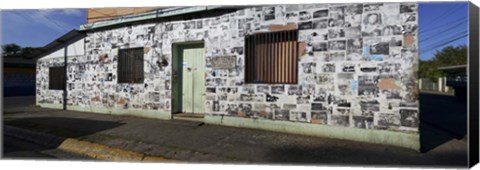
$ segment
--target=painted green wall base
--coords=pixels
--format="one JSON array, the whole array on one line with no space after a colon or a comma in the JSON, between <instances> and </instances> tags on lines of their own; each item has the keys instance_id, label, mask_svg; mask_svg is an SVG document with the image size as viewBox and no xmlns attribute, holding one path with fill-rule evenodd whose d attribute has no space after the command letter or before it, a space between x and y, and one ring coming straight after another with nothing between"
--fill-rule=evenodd
<instances>
[{"instance_id":1,"label":"painted green wall base","mask_svg":"<svg viewBox=\"0 0 480 170\"><path fill-rule=\"evenodd\" d=\"M59 104L43 103L37 103L36 105L42 108L46 108L57 109L63 109L63 104Z\"/></svg>"},{"instance_id":2,"label":"painted green wall base","mask_svg":"<svg viewBox=\"0 0 480 170\"><path fill-rule=\"evenodd\" d=\"M76 106L67 106L67 110L77 111L84 112L100 113L104 114L121 115L129 115L142 117L149 118L162 119L167 120L171 119L171 113L162 111L150 110L125 109L111 109L95 107L95 108ZM59 109L63 109L63 105L61 104L37 104L37 106L44 108Z\"/></svg>"},{"instance_id":3,"label":"painted green wall base","mask_svg":"<svg viewBox=\"0 0 480 170\"><path fill-rule=\"evenodd\" d=\"M381 130L371 130L354 128L305 123L298 123L286 121L279 121L264 119L254 119L237 117L233 117L217 115L205 115L204 119L205 123L210 124L222 125L235 127L250 128L295 134L312 136L334 138L379 144L382 144L396 146L413 149L419 151L420 149L420 139L418 133L406 133Z\"/></svg>"},{"instance_id":4,"label":"painted green wall base","mask_svg":"<svg viewBox=\"0 0 480 170\"><path fill-rule=\"evenodd\" d=\"M303 135L312 136L334 138L379 144L396 146L413 149L419 151L420 149L420 139L418 133L406 133L382 130L372 130L335 126L284 121L279 121L264 119L256 119L246 118L215 115L205 115L203 121L208 124L212 124L236 127L257 129ZM76 106L67 106L67 110L117 115L130 115L142 117L168 120L169 119L173 119L171 113L162 111L148 110L126 109L91 108ZM58 104L38 104L40 107L58 109L62 109L64 105Z\"/></svg>"},{"instance_id":5,"label":"painted green wall base","mask_svg":"<svg viewBox=\"0 0 480 170\"><path fill-rule=\"evenodd\" d=\"M167 120L171 119L171 114L172 113L158 110L150 110L130 109L118 109L112 108L92 107L71 106L67 106L67 110L70 110L84 112L89 112L106 114L119 115L127 115L143 117L147 118L162 119Z\"/></svg>"},{"instance_id":6,"label":"painted green wall base","mask_svg":"<svg viewBox=\"0 0 480 170\"><path fill-rule=\"evenodd\" d=\"M203 119L204 118L196 118L182 117L176 116L174 114L172 119L177 120L184 120L191 121L200 122L204 122Z\"/></svg>"},{"instance_id":7,"label":"painted green wall base","mask_svg":"<svg viewBox=\"0 0 480 170\"><path fill-rule=\"evenodd\" d=\"M94 107L96 108L91 107L71 106L67 106L67 110L96 113L108 114L117 115L128 115L141 117L159 119L168 120L172 118L171 113L163 111L153 110L128 109L120 109L108 108ZM61 104L36 104L39 106L43 108L59 109L63 109L63 105Z\"/></svg>"}]
</instances>

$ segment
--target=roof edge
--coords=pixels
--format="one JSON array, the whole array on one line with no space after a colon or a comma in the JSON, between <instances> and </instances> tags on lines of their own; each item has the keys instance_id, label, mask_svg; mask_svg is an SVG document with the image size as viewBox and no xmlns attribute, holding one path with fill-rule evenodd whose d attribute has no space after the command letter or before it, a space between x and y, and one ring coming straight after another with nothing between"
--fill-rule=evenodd
<instances>
[{"instance_id":1,"label":"roof edge","mask_svg":"<svg viewBox=\"0 0 480 170\"><path fill-rule=\"evenodd\" d=\"M441 70L456 69L460 69L465 68L466 69L468 65L466 64L462 65L458 65L448 66L440 67L437 69Z\"/></svg>"},{"instance_id":2,"label":"roof edge","mask_svg":"<svg viewBox=\"0 0 480 170\"><path fill-rule=\"evenodd\" d=\"M158 9L153 11L140 14L135 14L123 16L107 20L84 24L80 26L80 31L94 30L95 29L122 24L140 21L161 18L168 17L185 14L203 11L206 11L214 9L222 8L224 6L196 6L192 7L176 7L164 9Z\"/></svg>"},{"instance_id":3,"label":"roof edge","mask_svg":"<svg viewBox=\"0 0 480 170\"><path fill-rule=\"evenodd\" d=\"M32 59L37 60L65 46L71 44L71 43L83 38L86 37L86 33L85 32L74 29L73 29L46 45L40 50L44 51L37 56Z\"/></svg>"}]
</instances>

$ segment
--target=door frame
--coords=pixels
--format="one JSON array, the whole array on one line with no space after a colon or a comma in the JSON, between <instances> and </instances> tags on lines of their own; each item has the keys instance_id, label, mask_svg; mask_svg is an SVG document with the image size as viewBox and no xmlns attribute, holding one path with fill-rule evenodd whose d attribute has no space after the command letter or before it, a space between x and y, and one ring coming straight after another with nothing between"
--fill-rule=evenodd
<instances>
[{"instance_id":1,"label":"door frame","mask_svg":"<svg viewBox=\"0 0 480 170\"><path fill-rule=\"evenodd\" d=\"M181 50L185 49L185 47L198 46L196 45L201 46L205 49L205 44L203 40L200 40L196 41L192 41L172 43L172 65L171 84L172 82L171 103L172 104L171 111L172 115L175 114L182 113L183 111L183 104L182 106L183 98L183 56L181 52Z\"/></svg>"}]
</instances>

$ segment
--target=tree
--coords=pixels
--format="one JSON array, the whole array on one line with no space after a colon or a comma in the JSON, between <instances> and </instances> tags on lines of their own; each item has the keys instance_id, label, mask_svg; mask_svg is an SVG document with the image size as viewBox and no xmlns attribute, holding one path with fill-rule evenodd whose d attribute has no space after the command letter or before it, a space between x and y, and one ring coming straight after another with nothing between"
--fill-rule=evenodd
<instances>
[{"instance_id":1,"label":"tree","mask_svg":"<svg viewBox=\"0 0 480 170\"><path fill-rule=\"evenodd\" d=\"M450 46L444 48L440 51L437 51L434 56L433 60L436 64L438 67L449 66L458 65L462 65L467 64L468 50L467 46L465 45L461 45L456 47Z\"/></svg>"},{"instance_id":2,"label":"tree","mask_svg":"<svg viewBox=\"0 0 480 170\"><path fill-rule=\"evenodd\" d=\"M28 59L29 59L36 56L37 55L41 53L41 48L37 47L25 47L23 48L22 48L20 52L22 57Z\"/></svg>"},{"instance_id":3,"label":"tree","mask_svg":"<svg viewBox=\"0 0 480 170\"><path fill-rule=\"evenodd\" d=\"M42 48L38 47L25 47L23 48L16 44L12 43L10 44L2 45L2 52L3 50L2 56L5 57L17 57L22 58L29 59L42 52Z\"/></svg>"},{"instance_id":4,"label":"tree","mask_svg":"<svg viewBox=\"0 0 480 170\"><path fill-rule=\"evenodd\" d=\"M423 61L421 60L419 64L419 74L420 78L428 78L434 80L438 79L438 78L443 76L442 72L438 70L438 67L461 65L467 64L468 51L468 47L465 45L458 45L460 46L452 47L454 46L449 46L444 48L440 51L436 51L433 58L432 59Z\"/></svg>"},{"instance_id":5,"label":"tree","mask_svg":"<svg viewBox=\"0 0 480 170\"><path fill-rule=\"evenodd\" d=\"M423 61L421 60L419 64L419 77L422 78L427 78L433 80L431 81L435 81L437 78L442 76L441 70L440 72L435 65L435 63L431 60Z\"/></svg>"},{"instance_id":6,"label":"tree","mask_svg":"<svg viewBox=\"0 0 480 170\"><path fill-rule=\"evenodd\" d=\"M2 56L18 56L19 52L20 52L21 48L19 45L12 43L11 44L7 44L2 46L3 53Z\"/></svg>"}]
</instances>

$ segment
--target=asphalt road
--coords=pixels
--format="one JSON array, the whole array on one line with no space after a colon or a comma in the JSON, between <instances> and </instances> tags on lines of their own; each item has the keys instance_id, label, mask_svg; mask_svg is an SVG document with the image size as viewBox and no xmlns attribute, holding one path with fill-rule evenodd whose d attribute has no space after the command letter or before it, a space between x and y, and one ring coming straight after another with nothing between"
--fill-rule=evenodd
<instances>
[{"instance_id":1,"label":"asphalt road","mask_svg":"<svg viewBox=\"0 0 480 170\"><path fill-rule=\"evenodd\" d=\"M94 160L85 156L69 153L61 150L55 149L51 149L41 145L10 136L4 135L3 138L3 156L2 154L3 159L24 159L47 160Z\"/></svg>"},{"instance_id":2,"label":"asphalt road","mask_svg":"<svg viewBox=\"0 0 480 170\"><path fill-rule=\"evenodd\" d=\"M21 112L26 111L26 109L27 107L35 105L35 96L20 96L16 97L4 97L2 101L2 108L4 113L7 112L7 113L12 112Z\"/></svg>"},{"instance_id":3,"label":"asphalt road","mask_svg":"<svg viewBox=\"0 0 480 170\"><path fill-rule=\"evenodd\" d=\"M40 158L54 158L56 157L46 154L40 152L45 149L47 149L42 146L31 142L24 141L20 139L8 136L4 136L3 153L4 153L3 157L12 158L33 158L31 159Z\"/></svg>"}]
</instances>

